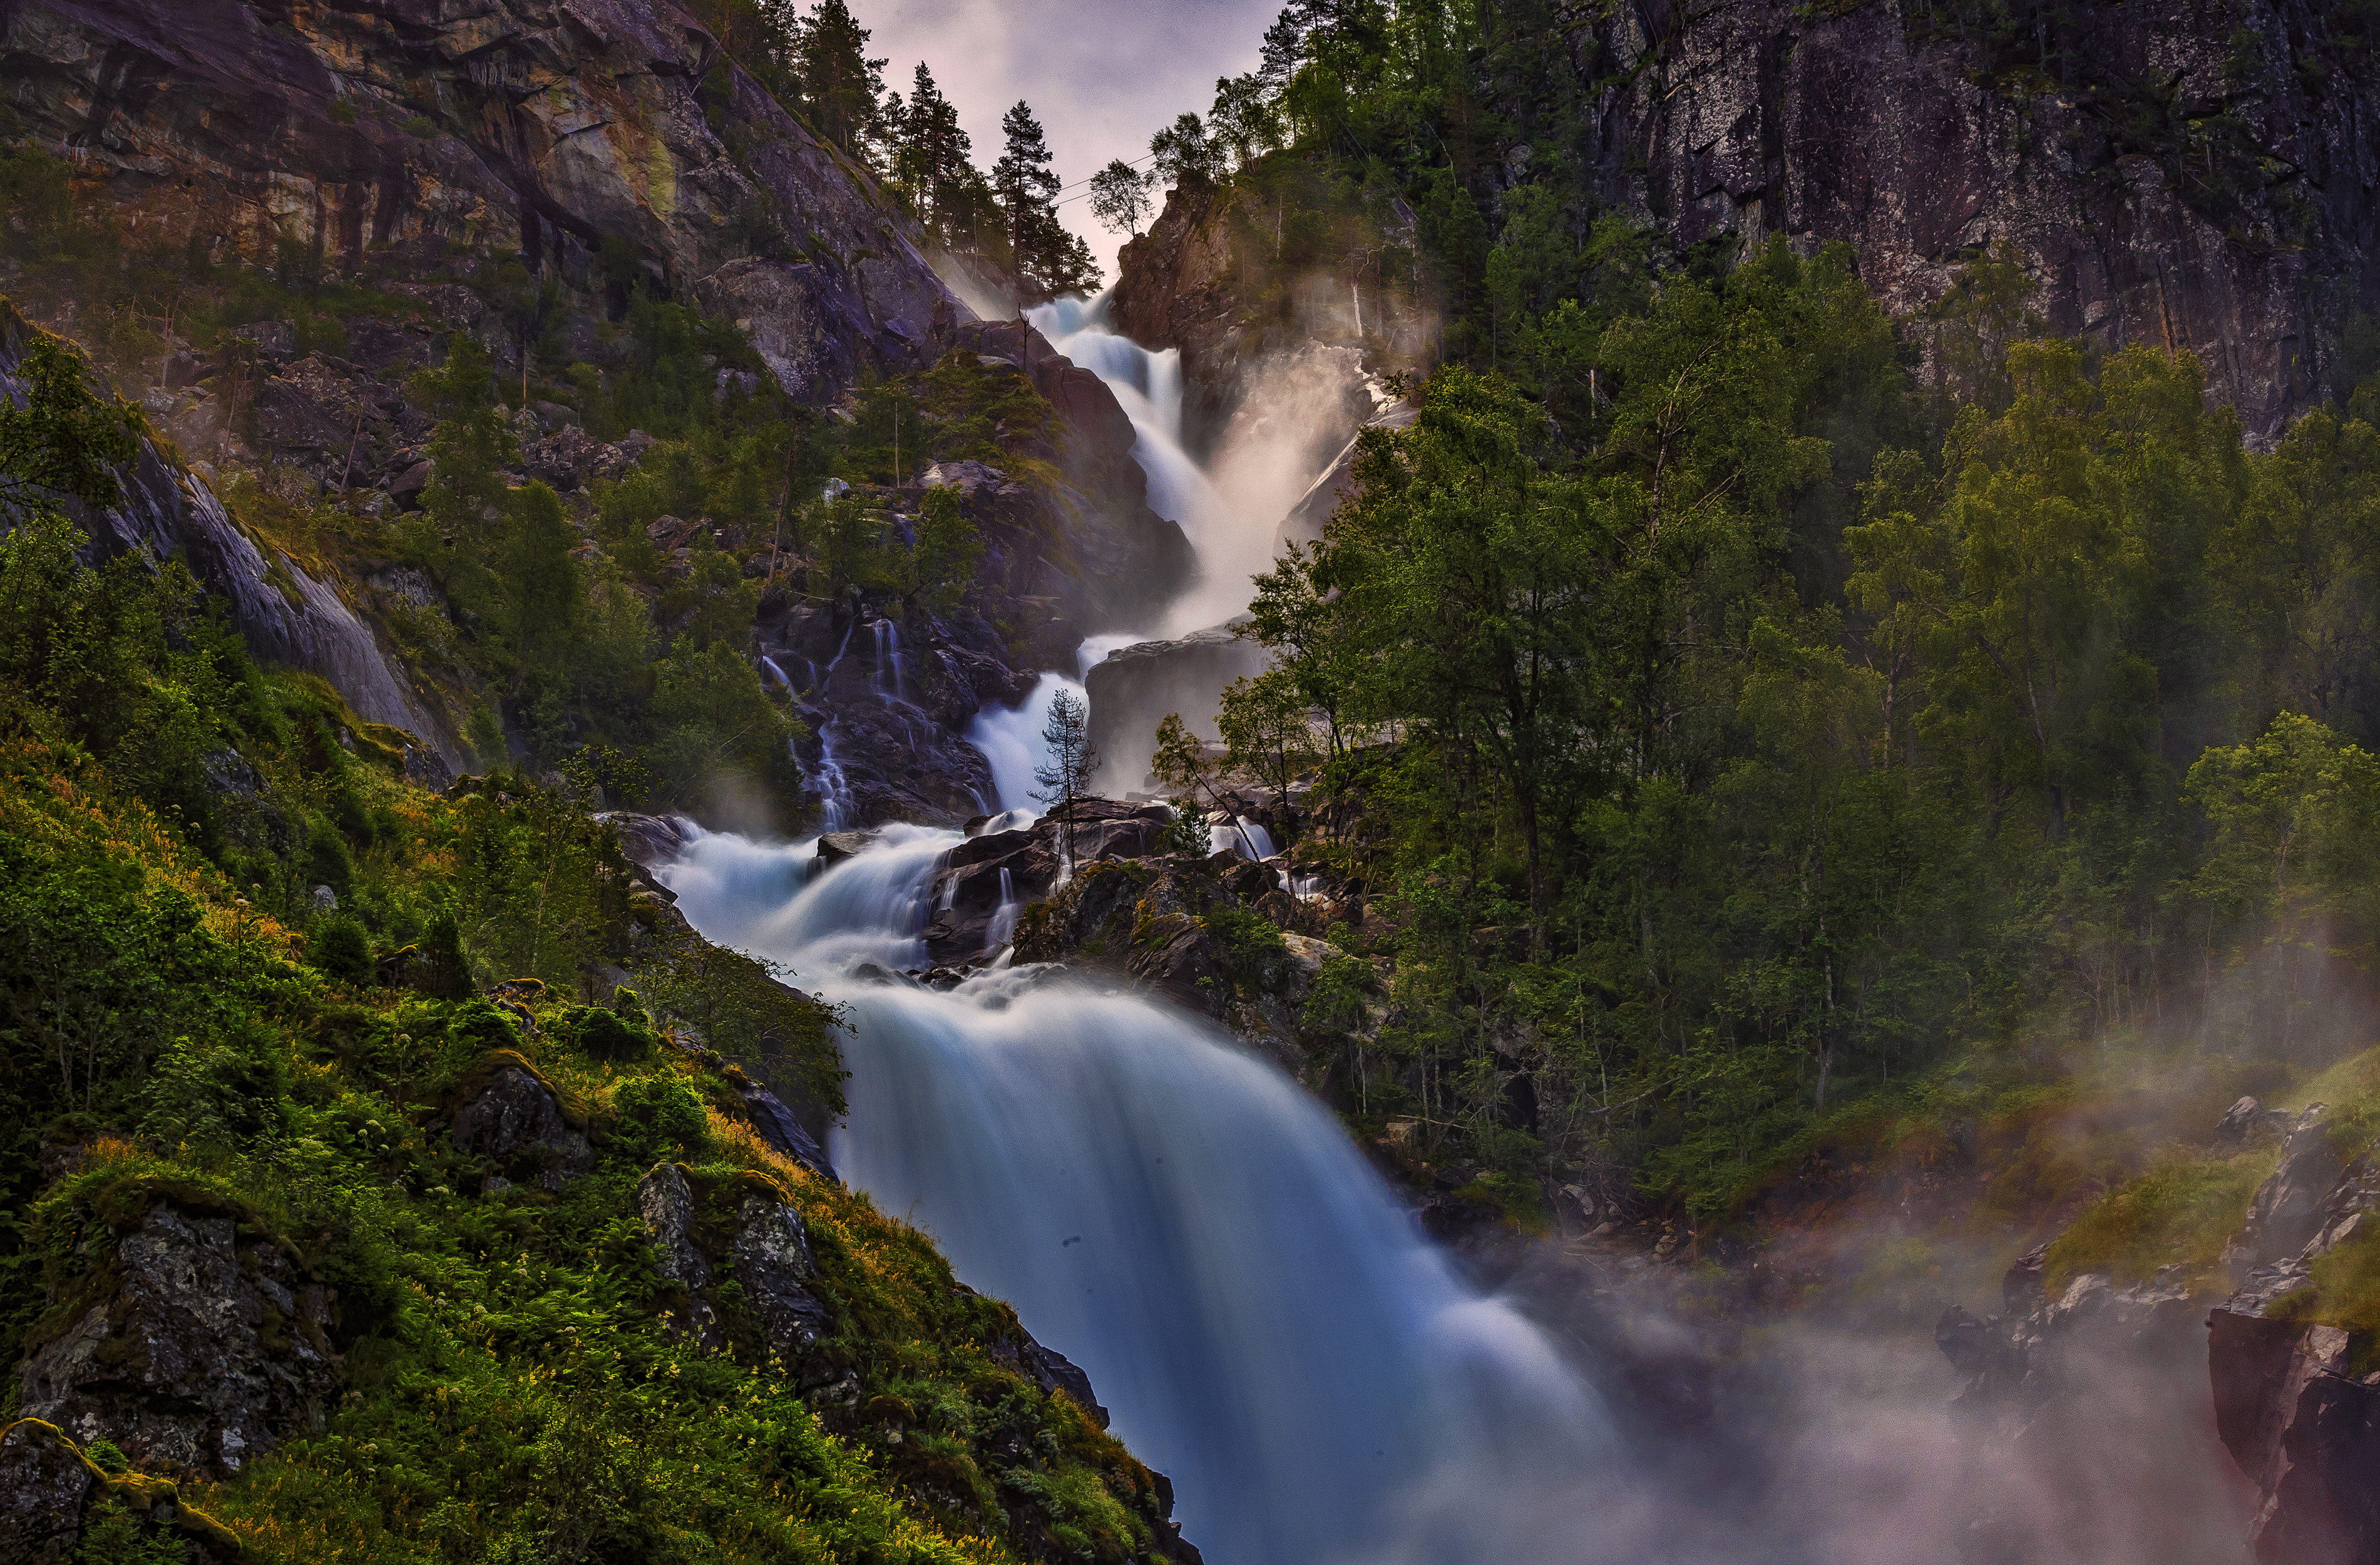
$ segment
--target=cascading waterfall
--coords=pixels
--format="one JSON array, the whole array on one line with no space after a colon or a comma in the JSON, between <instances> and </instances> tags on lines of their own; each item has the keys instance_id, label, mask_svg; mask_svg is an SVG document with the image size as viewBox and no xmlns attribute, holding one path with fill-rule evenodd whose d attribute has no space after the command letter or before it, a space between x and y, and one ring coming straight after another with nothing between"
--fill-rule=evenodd
<instances>
[{"instance_id":1,"label":"cascading waterfall","mask_svg":"<svg viewBox=\"0 0 2380 1565\"><path fill-rule=\"evenodd\" d=\"M1260 823L1243 818L1236 828L1228 820L1209 824L1209 852L1232 851L1243 857L1259 861L1271 858L1278 850L1267 829Z\"/></svg>"},{"instance_id":2,"label":"cascading waterfall","mask_svg":"<svg viewBox=\"0 0 2380 1565\"><path fill-rule=\"evenodd\" d=\"M1199 1019L1163 1003L1082 986L1046 966L983 970L949 992L844 977L862 962L899 970L925 964L920 930L936 867L956 833L896 825L863 853L808 880L812 850L698 833L663 879L707 937L785 960L847 1009L850 1121L833 1140L836 1163L886 1210L905 1213L935 1235L963 1279L1015 1304L1028 1328L1085 1366L1133 1450L1175 1480L1185 1533L1219 1565L1293 1565L1394 1560L1424 1565L1547 1565L1582 1556L1582 1516L1547 1524L1542 1496L1610 1467L1613 1453L1600 1409L1540 1335L1503 1305L1468 1292L1409 1222L1329 1113L1289 1080Z\"/></svg>"},{"instance_id":3,"label":"cascading waterfall","mask_svg":"<svg viewBox=\"0 0 2380 1565\"><path fill-rule=\"evenodd\" d=\"M1091 300L1066 296L1026 311L1026 319L1060 353L1096 374L1111 388L1137 435L1132 454L1148 476L1149 507L1183 527L1194 547L1202 548L1222 504L1209 479L1182 447L1183 374L1179 350L1151 351L1113 332L1108 321L1108 294Z\"/></svg>"},{"instance_id":4,"label":"cascading waterfall","mask_svg":"<svg viewBox=\"0 0 2380 1565\"><path fill-rule=\"evenodd\" d=\"M1035 803L1035 769L1044 759L1045 748L1041 736L1053 699L1063 689L1080 699L1086 695L1081 682L1056 673L1044 673L1024 702L1013 709L986 705L970 722L966 737L987 758L996 785L999 807L1005 812L1029 812Z\"/></svg>"}]
</instances>

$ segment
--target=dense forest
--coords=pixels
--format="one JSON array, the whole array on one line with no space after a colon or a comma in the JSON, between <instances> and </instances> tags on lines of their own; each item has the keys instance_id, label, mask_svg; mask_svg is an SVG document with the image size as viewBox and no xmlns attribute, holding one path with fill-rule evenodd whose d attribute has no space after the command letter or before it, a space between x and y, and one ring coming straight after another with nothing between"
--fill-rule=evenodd
<instances>
[{"instance_id":1,"label":"dense forest","mask_svg":"<svg viewBox=\"0 0 2380 1565\"><path fill-rule=\"evenodd\" d=\"M1263 66L1159 138L1169 174L1232 232L1242 298L1283 297L1305 268L1357 265L1430 326L1405 384L1418 422L1363 437L1356 498L1260 583L1253 625L1279 665L1226 700L1234 764L1253 782L1295 762L1322 768L1304 862L1392 894L1394 916L1332 938L1387 964L1342 964L1311 1019L1348 1110L1366 1128L1411 1118L1444 1154L1501 1169L1512 1190L1582 1176L1718 1219L1813 1144L1963 1113L2068 1081L2303 1070L2362 1042L2374 956L2375 609L2368 564L2380 516L2380 331L2355 321L2330 398L2270 450L2250 451L2188 354L2095 347L2046 335L2025 272L2008 252L1975 253L1927 319L1896 322L1874 304L1848 248L1706 245L1682 254L1591 200L1562 155L1593 91L1544 41L1563 32L1560 8L1293 5L1267 36ZM1502 151L1535 146L1517 177Z\"/></svg>"}]
</instances>

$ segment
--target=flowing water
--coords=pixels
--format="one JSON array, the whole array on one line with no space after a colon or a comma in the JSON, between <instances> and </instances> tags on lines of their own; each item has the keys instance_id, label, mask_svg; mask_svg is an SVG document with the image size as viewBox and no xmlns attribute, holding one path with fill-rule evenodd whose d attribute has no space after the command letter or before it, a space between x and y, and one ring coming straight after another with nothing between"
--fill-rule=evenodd
<instances>
[{"instance_id":1,"label":"flowing water","mask_svg":"<svg viewBox=\"0 0 2380 1565\"><path fill-rule=\"evenodd\" d=\"M858 963L915 969L935 870L957 833L893 826L868 850L811 879L812 849L701 833L662 876L707 937L784 960L847 1009L850 1118L832 1144L837 1166L884 1207L930 1231L966 1282L1014 1304L1029 1329L1084 1366L1133 1451L1174 1479L1184 1532L1216 1565L1321 1565L1340 1559L1521 1565L1578 1557L1577 1534L1558 1544L1522 1523L1547 1486L1608 1466L1606 1425L1594 1400L1535 1329L1503 1305L1470 1292L1413 1226L1332 1118L1297 1086L1201 1020L1165 1004L1036 967L989 969L948 993L848 978Z\"/></svg>"}]
</instances>

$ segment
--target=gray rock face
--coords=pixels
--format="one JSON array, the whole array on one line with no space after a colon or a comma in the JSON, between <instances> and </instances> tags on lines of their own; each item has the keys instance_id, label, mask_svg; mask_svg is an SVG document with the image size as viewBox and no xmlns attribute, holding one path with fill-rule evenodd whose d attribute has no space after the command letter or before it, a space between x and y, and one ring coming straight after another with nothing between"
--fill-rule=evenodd
<instances>
[{"instance_id":1,"label":"gray rock face","mask_svg":"<svg viewBox=\"0 0 2380 1565\"><path fill-rule=\"evenodd\" d=\"M823 145L729 61L703 23L670 0L502 0L460 6L421 4L300 9L235 0L195 9L168 0L33 0L9 8L0 28L0 67L15 110L37 139L72 154L129 223L176 246L194 231L261 265L285 242L317 249L334 273L361 271L370 246L434 255L450 239L514 243L532 274L552 263L583 271L607 240L625 241L652 283L739 321L793 395L820 401L867 371L911 369L934 351L913 323L965 316L915 246L913 227L879 199L863 173ZM509 329L465 296L454 300L450 327L480 332L509 360Z\"/></svg>"},{"instance_id":2,"label":"gray rock face","mask_svg":"<svg viewBox=\"0 0 2380 1565\"><path fill-rule=\"evenodd\" d=\"M505 1065L494 1072L484 1087L455 1114L449 1136L455 1150L484 1157L516 1178L534 1167L546 1188L555 1189L593 1166L593 1152L585 1136L568 1124L552 1092L531 1073L516 1065Z\"/></svg>"},{"instance_id":3,"label":"gray rock face","mask_svg":"<svg viewBox=\"0 0 2380 1565\"><path fill-rule=\"evenodd\" d=\"M694 1195L683 1171L674 1163L657 1164L640 1182L637 1190L638 1209L656 1250L658 1269L664 1278L689 1289L708 1288L713 1280L711 1269L694 1238Z\"/></svg>"},{"instance_id":4,"label":"gray rock face","mask_svg":"<svg viewBox=\"0 0 2380 1565\"><path fill-rule=\"evenodd\" d=\"M772 1147L793 1161L832 1183L841 1183L817 1136L778 1095L767 1087L757 1084L739 1087L751 1124ZM815 1117L822 1123L826 1118L821 1112Z\"/></svg>"},{"instance_id":5,"label":"gray rock face","mask_svg":"<svg viewBox=\"0 0 2380 1565\"><path fill-rule=\"evenodd\" d=\"M2252 435L2269 437L2319 393L2318 376L2349 315L2374 305L2375 144L2370 134L2380 82L2338 55L2339 35L2319 6L2284 2L2236 15L2170 4L2096 8L2020 46L1910 28L1891 8L1808 12L1777 0L1735 0L1692 15L1615 10L1589 40L1568 39L1585 76L1638 67L1577 149L1616 206L1666 224L1681 249L1722 234L1851 240L1868 285L1895 313L1912 314L1940 297L1964 253L2007 239L2039 282L2051 332L2195 351L2206 365L2213 399L2237 406ZM2243 127L2235 142L2118 131L2122 116L2148 115L2153 80L2185 120L2228 113ZM2044 42L2060 52L2023 74ZM2263 159L2265 176L2235 175Z\"/></svg>"},{"instance_id":6,"label":"gray rock face","mask_svg":"<svg viewBox=\"0 0 2380 1565\"><path fill-rule=\"evenodd\" d=\"M2325 1122L2324 1105L2313 1104L2302 1112L2290 1128L2277 1168L2256 1191L2242 1231L2227 1247L2225 1258L2235 1276L2298 1256L2323 1227L2326 1208L2339 1184L2346 1162L2333 1144Z\"/></svg>"},{"instance_id":7,"label":"gray rock face","mask_svg":"<svg viewBox=\"0 0 2380 1565\"><path fill-rule=\"evenodd\" d=\"M817 1276L801 1215L789 1205L754 1195L745 1197L740 1208L741 1224L732 1246L735 1275L772 1345L790 1361L809 1349L831 1328L829 1313L806 1285Z\"/></svg>"},{"instance_id":8,"label":"gray rock face","mask_svg":"<svg viewBox=\"0 0 2380 1565\"><path fill-rule=\"evenodd\" d=\"M2172 1557L2209 1536L2235 1534L2246 1522L2244 1497L2218 1485L2174 1486L2175 1472L2221 1474L2225 1461L2205 1418L2204 1304L2175 1274L2127 1287L2097 1275L2075 1276L2049 1298L2041 1293L2039 1258L2028 1256L2003 1284L2004 1297L2032 1306L2020 1316L1979 1317L1954 1305L1937 1325L1936 1342L1963 1381L1953 1403L1975 1473L1962 1497L1963 1558L2110 1559L2145 1549L2145 1558Z\"/></svg>"},{"instance_id":9,"label":"gray rock face","mask_svg":"<svg viewBox=\"0 0 2380 1565\"><path fill-rule=\"evenodd\" d=\"M79 1535L81 1512L95 1481L88 1465L42 1422L24 1419L0 1429L0 1565L65 1565L72 1559Z\"/></svg>"},{"instance_id":10,"label":"gray rock face","mask_svg":"<svg viewBox=\"0 0 2380 1565\"><path fill-rule=\"evenodd\" d=\"M180 553L201 582L228 600L233 623L260 661L307 670L328 680L364 720L406 730L445 768L460 764L463 753L438 727L395 664L334 588L283 556L271 561L237 527L203 479L168 461L152 441L143 438L131 467L121 473L126 501L117 508L93 515L72 507L97 559L143 548L160 558ZM11 308L0 303L0 394L21 402L23 388L14 372L30 341L30 326Z\"/></svg>"},{"instance_id":11,"label":"gray rock face","mask_svg":"<svg viewBox=\"0 0 2380 1565\"><path fill-rule=\"evenodd\" d=\"M818 1276L801 1214L787 1203L752 1192L740 1199L735 1231L717 1253L705 1248L696 1222L697 1194L682 1169L673 1163L657 1164L638 1184L636 1199L663 1279L688 1296L682 1315L686 1327L708 1347L722 1347L727 1341L710 1293L723 1274L732 1276L770 1348L796 1371L804 1386L814 1389L847 1376L809 1353L832 1327L831 1315L808 1286Z\"/></svg>"},{"instance_id":12,"label":"gray rock face","mask_svg":"<svg viewBox=\"0 0 2380 1565\"><path fill-rule=\"evenodd\" d=\"M1129 793L1148 787L1156 726L1168 713L1178 713L1195 734L1212 740L1221 691L1235 679L1263 672L1270 663L1270 654L1257 642L1237 637L1226 624L1196 631L1180 638L1140 643L1115 650L1088 671L1084 680L1089 704L1089 736L1102 759L1101 784L1111 792Z\"/></svg>"},{"instance_id":13,"label":"gray rock face","mask_svg":"<svg viewBox=\"0 0 2380 1565\"><path fill-rule=\"evenodd\" d=\"M2338 1328L2276 1316L2273 1306L2311 1283L2313 1263L2362 1231L2380 1207L2380 1175L2367 1156L2343 1159L2332 1143L2322 1104L2296 1117L2277 1167L2255 1194L2247 1226L2225 1252L2240 1287L2208 1316L2208 1366L2218 1433L2242 1473L2256 1483L2260 1504L2249 1535L2259 1565L2338 1565L2380 1560L2380 1387L2350 1377L2350 1336Z\"/></svg>"},{"instance_id":14,"label":"gray rock face","mask_svg":"<svg viewBox=\"0 0 2380 1565\"><path fill-rule=\"evenodd\" d=\"M117 1290L28 1357L21 1371L21 1405L28 1415L51 1421L83 1445L104 1436L145 1470L226 1476L290 1435L314 1426L337 1379L337 1361L328 1343L332 1292L304 1276L282 1247L267 1240L237 1238L232 1218L194 1212L160 1201L136 1225L113 1236Z\"/></svg>"}]
</instances>

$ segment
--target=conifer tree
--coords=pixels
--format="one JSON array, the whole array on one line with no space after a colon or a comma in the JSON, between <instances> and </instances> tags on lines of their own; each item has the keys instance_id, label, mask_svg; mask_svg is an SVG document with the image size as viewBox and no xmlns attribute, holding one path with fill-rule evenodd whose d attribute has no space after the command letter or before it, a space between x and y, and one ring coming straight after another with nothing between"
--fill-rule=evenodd
<instances>
[{"instance_id":1,"label":"conifer tree","mask_svg":"<svg viewBox=\"0 0 2380 1565\"><path fill-rule=\"evenodd\" d=\"M928 67L921 61L916 67L911 96L901 115L897 130L893 179L907 193L937 239L947 244L953 237L953 221L965 205L965 188L973 171L968 162L972 143L960 125L955 108L941 92Z\"/></svg>"},{"instance_id":2,"label":"conifer tree","mask_svg":"<svg viewBox=\"0 0 2380 1565\"><path fill-rule=\"evenodd\" d=\"M794 23L792 44L802 104L819 133L856 156L865 157L868 140L878 125L883 91L882 70L887 61L866 56L870 31L859 25L844 0L820 0L815 11Z\"/></svg>"},{"instance_id":3,"label":"conifer tree","mask_svg":"<svg viewBox=\"0 0 2380 1565\"><path fill-rule=\"evenodd\" d=\"M1050 203L1062 184L1052 166L1043 130L1026 103L1020 100L1003 116L1004 152L992 172L992 184L1005 215L1014 264L1020 273L1028 272L1047 281L1041 260L1056 225Z\"/></svg>"}]
</instances>

